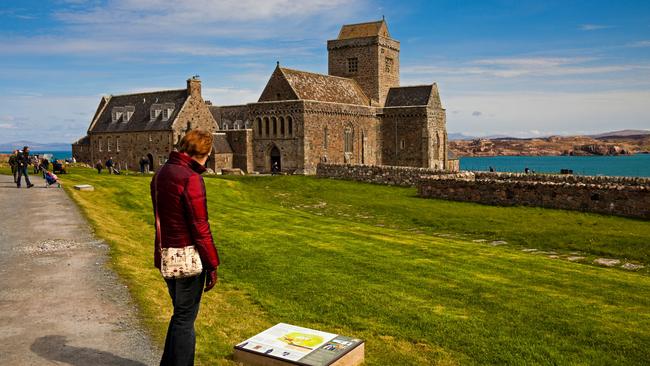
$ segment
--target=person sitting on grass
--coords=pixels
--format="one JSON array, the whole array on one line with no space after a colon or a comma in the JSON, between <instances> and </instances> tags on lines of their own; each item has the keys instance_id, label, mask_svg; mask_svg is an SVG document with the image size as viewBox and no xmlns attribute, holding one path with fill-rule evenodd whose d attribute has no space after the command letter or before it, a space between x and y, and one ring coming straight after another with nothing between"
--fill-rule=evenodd
<instances>
[{"instance_id":1,"label":"person sitting on grass","mask_svg":"<svg viewBox=\"0 0 650 366\"><path fill-rule=\"evenodd\" d=\"M55 184L57 184L57 187L60 188L61 186L60 182L58 178L54 173L50 171L46 171L45 176L46 184L46 188L47 188Z\"/></svg>"}]
</instances>

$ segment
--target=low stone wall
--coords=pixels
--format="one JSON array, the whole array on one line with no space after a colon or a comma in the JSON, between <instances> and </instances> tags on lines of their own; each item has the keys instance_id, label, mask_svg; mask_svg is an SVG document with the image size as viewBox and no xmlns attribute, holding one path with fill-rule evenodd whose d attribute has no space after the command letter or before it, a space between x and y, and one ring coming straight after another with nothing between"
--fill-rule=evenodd
<instances>
[{"instance_id":1,"label":"low stone wall","mask_svg":"<svg viewBox=\"0 0 650 366\"><path fill-rule=\"evenodd\" d=\"M650 180L645 178L536 175L531 175L500 173L476 173L459 178L448 176L436 176L422 177L418 184L418 193L420 197L472 202L503 206L519 205L583 211L639 218L650 219Z\"/></svg>"},{"instance_id":2,"label":"low stone wall","mask_svg":"<svg viewBox=\"0 0 650 366\"><path fill-rule=\"evenodd\" d=\"M416 186L422 176L443 175L457 177L462 177L470 173L450 173L442 171L424 168L393 166L348 165L340 164L331 164L321 163L317 165L316 177L359 181L369 183L410 187Z\"/></svg>"}]
</instances>

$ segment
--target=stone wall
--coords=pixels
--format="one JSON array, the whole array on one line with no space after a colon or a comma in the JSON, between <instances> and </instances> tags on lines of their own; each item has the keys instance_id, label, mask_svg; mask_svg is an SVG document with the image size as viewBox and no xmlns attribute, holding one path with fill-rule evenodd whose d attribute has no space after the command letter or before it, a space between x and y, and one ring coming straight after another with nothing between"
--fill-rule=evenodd
<instances>
[{"instance_id":1,"label":"stone wall","mask_svg":"<svg viewBox=\"0 0 650 366\"><path fill-rule=\"evenodd\" d=\"M423 177L418 184L418 193L420 197L472 202L502 206L510 206L519 205L583 211L632 217L650 219L650 179L626 177L603 177L511 174L505 173L465 173L462 177L446 175Z\"/></svg>"},{"instance_id":2,"label":"stone wall","mask_svg":"<svg viewBox=\"0 0 650 366\"><path fill-rule=\"evenodd\" d=\"M228 141L232 149L233 153L232 167L241 169L245 173L251 173L254 171L253 154L253 129L245 129L243 130L229 130L223 131L226 135Z\"/></svg>"},{"instance_id":3,"label":"stone wall","mask_svg":"<svg viewBox=\"0 0 650 366\"><path fill-rule=\"evenodd\" d=\"M349 165L335 164L326 164L322 163L318 165L316 173L318 177L358 181L377 184L392 185L408 187L415 187L423 176L436 176L441 175L459 177L464 177L471 173L450 173L443 171L425 168L394 166Z\"/></svg>"}]
</instances>

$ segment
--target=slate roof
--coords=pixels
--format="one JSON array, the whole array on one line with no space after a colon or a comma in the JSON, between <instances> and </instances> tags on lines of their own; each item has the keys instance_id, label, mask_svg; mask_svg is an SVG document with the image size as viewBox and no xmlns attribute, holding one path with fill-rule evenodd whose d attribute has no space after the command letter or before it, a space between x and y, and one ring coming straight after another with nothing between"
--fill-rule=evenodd
<instances>
[{"instance_id":1,"label":"slate roof","mask_svg":"<svg viewBox=\"0 0 650 366\"><path fill-rule=\"evenodd\" d=\"M87 135L83 137L74 142L73 145L90 145L90 137Z\"/></svg>"},{"instance_id":2,"label":"slate roof","mask_svg":"<svg viewBox=\"0 0 650 366\"><path fill-rule=\"evenodd\" d=\"M143 131L167 130L171 129L171 127L178 113L188 97L187 89L180 89L176 90L169 90L132 94L118 95L109 97L107 105L100 114L88 132L110 132ZM164 104L167 103L174 103L174 110L166 121L162 121L162 112L156 120L150 121L150 109L153 104ZM123 122L120 120L116 122L112 123L112 111L114 107L125 107L127 106L133 106L134 110L133 114L128 122Z\"/></svg>"},{"instance_id":3,"label":"slate roof","mask_svg":"<svg viewBox=\"0 0 650 366\"><path fill-rule=\"evenodd\" d=\"M343 25L339 33L338 38L339 40L357 38L377 36L390 37L385 20L380 20L380 21Z\"/></svg>"},{"instance_id":4,"label":"slate roof","mask_svg":"<svg viewBox=\"0 0 650 366\"><path fill-rule=\"evenodd\" d=\"M233 153L231 146L228 141L226 136L225 133L216 133L214 134L213 135L213 152L216 154Z\"/></svg>"},{"instance_id":5,"label":"slate roof","mask_svg":"<svg viewBox=\"0 0 650 366\"><path fill-rule=\"evenodd\" d=\"M385 103L385 107L414 106L424 106L428 105L434 88L435 84L430 85L410 86L390 88Z\"/></svg>"},{"instance_id":6,"label":"slate roof","mask_svg":"<svg viewBox=\"0 0 650 366\"><path fill-rule=\"evenodd\" d=\"M353 79L314 73L284 68L280 68L287 81L300 99L337 103L363 105L369 105L369 99L363 92L357 82Z\"/></svg>"}]
</instances>

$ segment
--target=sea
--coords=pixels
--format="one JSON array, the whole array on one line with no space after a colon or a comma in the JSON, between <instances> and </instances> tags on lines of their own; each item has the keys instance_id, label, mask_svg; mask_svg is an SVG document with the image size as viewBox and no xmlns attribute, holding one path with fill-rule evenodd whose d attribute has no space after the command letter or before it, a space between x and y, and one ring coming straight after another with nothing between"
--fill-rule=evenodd
<instances>
[{"instance_id":1,"label":"sea","mask_svg":"<svg viewBox=\"0 0 650 366\"><path fill-rule=\"evenodd\" d=\"M54 159L61 160L70 159L72 156L72 152L71 150L65 151L42 151L36 150L34 151L30 150L30 155L39 155L50 154L52 155ZM13 152L11 151L0 151L0 154L10 154Z\"/></svg>"},{"instance_id":2,"label":"sea","mask_svg":"<svg viewBox=\"0 0 650 366\"><path fill-rule=\"evenodd\" d=\"M527 168L538 173L560 173L561 168L572 170L574 175L619 176L650 177L650 154L638 154L634 155L606 156L505 156L483 157L460 157L460 169L468 171L488 171L491 166L498 172L523 172Z\"/></svg>"},{"instance_id":3,"label":"sea","mask_svg":"<svg viewBox=\"0 0 650 366\"><path fill-rule=\"evenodd\" d=\"M638 154L634 155L608 156L505 156L483 157L460 157L460 169L468 171L488 171L491 166L498 172L523 172L527 168L538 173L560 173L560 169L570 169L577 175L619 176L650 177L650 154ZM51 154L57 159L68 159L72 157L72 151L31 151L31 154ZM0 153L12 153L9 151L0 151Z\"/></svg>"}]
</instances>

